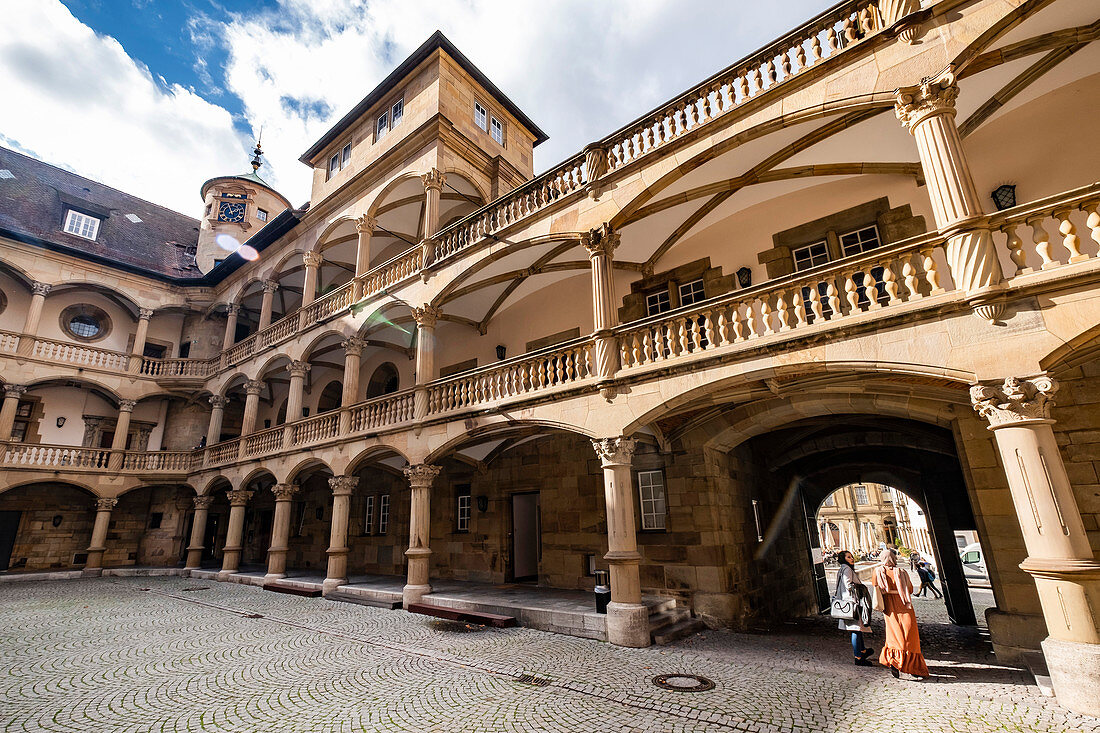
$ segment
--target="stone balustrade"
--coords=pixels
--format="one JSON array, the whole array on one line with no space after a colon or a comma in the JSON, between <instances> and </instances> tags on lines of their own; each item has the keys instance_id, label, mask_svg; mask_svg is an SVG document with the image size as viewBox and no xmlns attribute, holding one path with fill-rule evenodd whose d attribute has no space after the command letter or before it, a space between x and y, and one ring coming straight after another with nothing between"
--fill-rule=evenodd
<instances>
[{"instance_id":1,"label":"stone balustrade","mask_svg":"<svg viewBox=\"0 0 1100 733\"><path fill-rule=\"evenodd\" d=\"M91 347L80 344L36 337L29 355L33 358L54 363L64 363L86 368L98 369L106 371L126 371L130 358L130 354Z\"/></svg>"},{"instance_id":2,"label":"stone balustrade","mask_svg":"<svg viewBox=\"0 0 1100 733\"><path fill-rule=\"evenodd\" d=\"M4 468L115 472L119 471L129 473L185 474L192 469L194 451L115 451L101 448L4 442L0 467ZM121 452L121 462L112 465L111 456Z\"/></svg>"},{"instance_id":3,"label":"stone balustrade","mask_svg":"<svg viewBox=\"0 0 1100 733\"><path fill-rule=\"evenodd\" d=\"M16 353L20 339L20 334L7 331L0 331L0 353Z\"/></svg>"},{"instance_id":4,"label":"stone balustrade","mask_svg":"<svg viewBox=\"0 0 1100 733\"><path fill-rule=\"evenodd\" d=\"M352 433L359 433L375 430L387 426L410 422L414 416L414 396L413 391L409 390L372 399L358 404L349 409L350 414L349 427Z\"/></svg>"},{"instance_id":5,"label":"stone balustrade","mask_svg":"<svg viewBox=\"0 0 1100 733\"><path fill-rule=\"evenodd\" d=\"M1092 247L1100 247L1100 182L1040 200L1001 211L986 218L1001 251L1007 252L1012 265L1004 268L1006 278L1010 279L1094 259L1098 256L1082 250L1084 243L1081 238L1083 231L1093 241Z\"/></svg>"}]
</instances>

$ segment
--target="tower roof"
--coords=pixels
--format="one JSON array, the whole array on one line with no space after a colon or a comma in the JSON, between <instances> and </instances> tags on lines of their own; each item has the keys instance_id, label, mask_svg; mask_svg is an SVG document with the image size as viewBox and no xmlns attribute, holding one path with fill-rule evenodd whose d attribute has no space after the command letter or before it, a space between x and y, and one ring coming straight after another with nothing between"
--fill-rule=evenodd
<instances>
[{"instance_id":1,"label":"tower roof","mask_svg":"<svg viewBox=\"0 0 1100 733\"><path fill-rule=\"evenodd\" d=\"M204 198L209 185L215 181L231 179L240 180L263 186L283 199L289 209L290 203L265 180L259 176L258 171L263 164L262 157L263 153L260 140L257 140L250 163L253 170L245 173L216 176L205 181L200 188L200 197Z\"/></svg>"}]
</instances>

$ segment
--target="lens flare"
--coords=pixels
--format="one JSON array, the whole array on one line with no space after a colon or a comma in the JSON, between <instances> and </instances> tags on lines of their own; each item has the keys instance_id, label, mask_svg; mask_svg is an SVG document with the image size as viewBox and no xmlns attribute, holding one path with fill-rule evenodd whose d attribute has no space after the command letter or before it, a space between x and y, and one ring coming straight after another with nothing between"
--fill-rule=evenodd
<instances>
[{"instance_id":1,"label":"lens flare","mask_svg":"<svg viewBox=\"0 0 1100 733\"><path fill-rule=\"evenodd\" d=\"M257 250L249 245L245 244L238 247L237 252L243 259L250 261L254 261L259 258L259 254Z\"/></svg>"},{"instance_id":2,"label":"lens flare","mask_svg":"<svg viewBox=\"0 0 1100 733\"><path fill-rule=\"evenodd\" d=\"M229 252L235 251L241 246L239 241L231 235L222 233L215 236L216 245Z\"/></svg>"}]
</instances>

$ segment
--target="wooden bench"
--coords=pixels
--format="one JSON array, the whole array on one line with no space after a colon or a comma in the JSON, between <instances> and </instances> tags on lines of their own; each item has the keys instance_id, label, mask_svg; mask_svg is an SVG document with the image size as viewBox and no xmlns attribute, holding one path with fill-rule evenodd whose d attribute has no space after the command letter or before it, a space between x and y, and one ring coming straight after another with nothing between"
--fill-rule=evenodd
<instances>
[{"instance_id":1,"label":"wooden bench","mask_svg":"<svg viewBox=\"0 0 1100 733\"><path fill-rule=\"evenodd\" d=\"M515 617L425 604L419 603L409 604L407 611L411 612L445 619L501 628L515 627L517 623Z\"/></svg>"}]
</instances>

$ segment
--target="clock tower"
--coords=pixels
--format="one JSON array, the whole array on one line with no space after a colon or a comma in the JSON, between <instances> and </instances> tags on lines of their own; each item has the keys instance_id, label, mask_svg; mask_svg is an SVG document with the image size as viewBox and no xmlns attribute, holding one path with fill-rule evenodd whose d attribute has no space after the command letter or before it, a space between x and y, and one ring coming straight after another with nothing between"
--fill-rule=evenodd
<instances>
[{"instance_id":1,"label":"clock tower","mask_svg":"<svg viewBox=\"0 0 1100 733\"><path fill-rule=\"evenodd\" d=\"M196 254L197 267L204 273L208 272L219 262L228 257L271 221L291 206L288 200L276 191L257 174L263 163L261 144L257 141L251 162L252 172L211 178L202 185L201 192L205 208L202 216Z\"/></svg>"}]
</instances>

